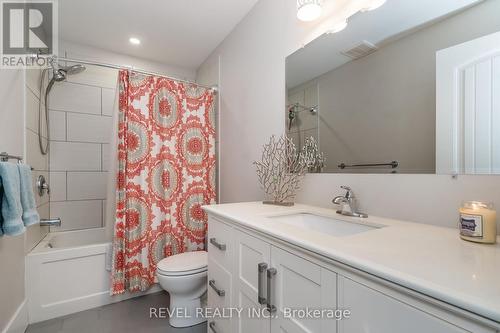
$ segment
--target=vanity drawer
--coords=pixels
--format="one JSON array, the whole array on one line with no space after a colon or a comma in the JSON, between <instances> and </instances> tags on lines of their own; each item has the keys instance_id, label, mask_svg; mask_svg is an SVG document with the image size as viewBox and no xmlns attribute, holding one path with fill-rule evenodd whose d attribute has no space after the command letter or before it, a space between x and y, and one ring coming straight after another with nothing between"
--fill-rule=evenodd
<instances>
[{"instance_id":1,"label":"vanity drawer","mask_svg":"<svg viewBox=\"0 0 500 333\"><path fill-rule=\"evenodd\" d=\"M225 270L231 271L232 256L233 250L233 228L222 222L214 218L210 217L208 223L208 248L209 258L214 261L221 265Z\"/></svg>"},{"instance_id":2,"label":"vanity drawer","mask_svg":"<svg viewBox=\"0 0 500 333\"><path fill-rule=\"evenodd\" d=\"M231 274L214 261L209 259L208 264L208 303L210 307L219 308L227 307L225 308L231 307L231 297L232 283Z\"/></svg>"},{"instance_id":3,"label":"vanity drawer","mask_svg":"<svg viewBox=\"0 0 500 333\"><path fill-rule=\"evenodd\" d=\"M208 264L208 284L207 288L208 302L208 307L211 311L218 310L218 313L222 314L229 309L231 305L232 289L232 281L231 274L222 267L216 262L209 259ZM208 332L225 333L231 333L231 318L223 318L216 316L208 319Z\"/></svg>"}]
</instances>

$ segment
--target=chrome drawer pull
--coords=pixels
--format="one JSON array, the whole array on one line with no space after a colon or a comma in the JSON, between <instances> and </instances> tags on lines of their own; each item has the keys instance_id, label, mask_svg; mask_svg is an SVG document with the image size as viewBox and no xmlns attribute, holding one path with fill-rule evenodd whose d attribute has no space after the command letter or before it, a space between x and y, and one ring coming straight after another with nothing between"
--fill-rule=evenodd
<instances>
[{"instance_id":1,"label":"chrome drawer pull","mask_svg":"<svg viewBox=\"0 0 500 333\"><path fill-rule=\"evenodd\" d=\"M264 281L266 278L266 273L265 273L268 266L266 263L259 263L258 266L258 300L259 304L266 305L267 303L267 299L262 295L264 295L264 291L262 290L264 285Z\"/></svg>"},{"instance_id":2,"label":"chrome drawer pull","mask_svg":"<svg viewBox=\"0 0 500 333\"><path fill-rule=\"evenodd\" d=\"M272 304L272 289L273 279L276 275L278 271L274 268L269 268L267 271L267 309L271 314L275 312L276 312L277 309L276 309L275 305Z\"/></svg>"},{"instance_id":3,"label":"chrome drawer pull","mask_svg":"<svg viewBox=\"0 0 500 333\"><path fill-rule=\"evenodd\" d=\"M226 250L226 245L224 244L218 243L216 239L217 238L210 238L210 243L219 249L219 250L224 251Z\"/></svg>"},{"instance_id":4,"label":"chrome drawer pull","mask_svg":"<svg viewBox=\"0 0 500 333\"><path fill-rule=\"evenodd\" d=\"M210 287L216 292L218 296L223 297L225 296L225 290L224 290L217 288L216 283L215 285L215 280L210 280L209 283Z\"/></svg>"},{"instance_id":5,"label":"chrome drawer pull","mask_svg":"<svg viewBox=\"0 0 500 333\"><path fill-rule=\"evenodd\" d=\"M216 327L216 323L213 321L209 323L209 326L211 330L213 333L217 333Z\"/></svg>"}]
</instances>

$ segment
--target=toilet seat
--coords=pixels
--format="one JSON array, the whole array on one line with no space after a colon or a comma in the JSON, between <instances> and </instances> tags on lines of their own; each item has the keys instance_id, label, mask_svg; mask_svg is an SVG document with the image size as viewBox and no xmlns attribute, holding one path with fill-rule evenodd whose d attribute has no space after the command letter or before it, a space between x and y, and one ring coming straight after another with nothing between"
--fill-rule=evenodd
<instances>
[{"instance_id":1,"label":"toilet seat","mask_svg":"<svg viewBox=\"0 0 500 333\"><path fill-rule=\"evenodd\" d=\"M207 271L207 251L196 251L194 252L188 252L177 254L161 260L157 265L157 274L165 276L177 276L190 275L200 273Z\"/></svg>"}]
</instances>

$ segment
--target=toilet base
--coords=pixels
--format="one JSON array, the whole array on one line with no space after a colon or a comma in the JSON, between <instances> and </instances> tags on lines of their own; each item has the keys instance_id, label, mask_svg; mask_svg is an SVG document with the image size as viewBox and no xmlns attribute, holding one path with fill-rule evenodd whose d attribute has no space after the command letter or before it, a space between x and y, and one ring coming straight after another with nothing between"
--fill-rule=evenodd
<instances>
[{"instance_id":1,"label":"toilet base","mask_svg":"<svg viewBox=\"0 0 500 333\"><path fill-rule=\"evenodd\" d=\"M199 315L199 309L197 312L197 309L203 308L201 298L192 299L188 299L171 296L170 301L170 315L169 322L172 327L180 328L192 326L200 324L206 321L206 319L203 315Z\"/></svg>"}]
</instances>

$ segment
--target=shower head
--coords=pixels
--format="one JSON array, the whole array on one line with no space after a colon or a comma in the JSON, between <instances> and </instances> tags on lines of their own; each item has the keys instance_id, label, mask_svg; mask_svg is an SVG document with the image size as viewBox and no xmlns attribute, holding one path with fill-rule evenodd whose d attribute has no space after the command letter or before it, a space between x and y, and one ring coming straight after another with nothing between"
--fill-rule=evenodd
<instances>
[{"instance_id":1,"label":"shower head","mask_svg":"<svg viewBox=\"0 0 500 333\"><path fill-rule=\"evenodd\" d=\"M76 64L71 66L62 67L61 70L65 71L68 75L75 75L85 71L86 67L84 65L80 64Z\"/></svg>"},{"instance_id":2,"label":"shower head","mask_svg":"<svg viewBox=\"0 0 500 333\"><path fill-rule=\"evenodd\" d=\"M85 66L80 64L76 64L71 66L58 66L57 64L52 66L52 78L49 83L46 90L46 94L48 94L52 88L55 82L61 82L65 80L68 74L69 75L75 75L80 73L84 71L86 68Z\"/></svg>"},{"instance_id":3,"label":"shower head","mask_svg":"<svg viewBox=\"0 0 500 333\"><path fill-rule=\"evenodd\" d=\"M84 71L86 68L85 66L80 64L75 64L77 65L67 66L63 66L61 67L57 66L53 67L53 79L57 82L63 81L65 80L67 75L75 75L80 73Z\"/></svg>"}]
</instances>

